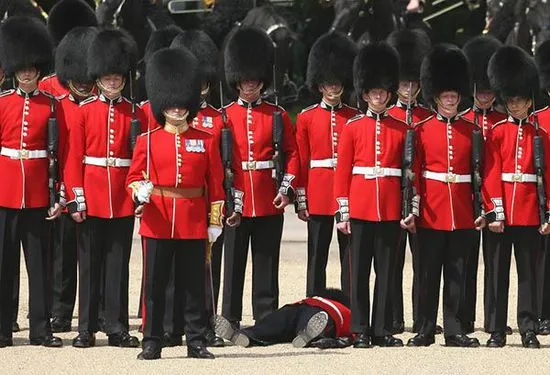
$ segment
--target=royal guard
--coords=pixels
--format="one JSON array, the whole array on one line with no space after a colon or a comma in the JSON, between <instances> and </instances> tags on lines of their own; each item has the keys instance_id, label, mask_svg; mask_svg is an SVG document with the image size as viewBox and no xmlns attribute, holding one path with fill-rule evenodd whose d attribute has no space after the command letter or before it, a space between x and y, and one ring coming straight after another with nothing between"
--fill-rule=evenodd
<instances>
[{"instance_id":1,"label":"royal guard","mask_svg":"<svg viewBox=\"0 0 550 375\"><path fill-rule=\"evenodd\" d=\"M49 72L53 46L44 24L36 18L21 16L13 16L1 24L0 31L0 62L8 76L12 76L17 83L17 89L2 92L0 96L0 167L5 182L0 189L0 317L0 347L13 346L12 335L13 301L13 291L20 250L22 245L26 261L29 284L29 296L30 344L51 347L63 346L61 339L52 335L49 318L50 288L48 281L49 269L49 232L51 227L48 221L57 218L61 212L53 175L55 168L55 117L58 108L56 100L38 90L38 81L42 72ZM51 162L54 168L49 169Z\"/></svg>"},{"instance_id":2,"label":"royal guard","mask_svg":"<svg viewBox=\"0 0 550 375\"><path fill-rule=\"evenodd\" d=\"M468 60L461 50L453 46L442 44L433 48L423 61L421 68L421 90L426 103L434 108L434 114L416 125L417 145L415 159L415 180L419 201L419 217L416 221L418 241L419 265L422 272L420 283L421 294L419 308L422 325L417 335L409 340L408 346L428 346L434 344L442 269L444 278L443 299L445 346L470 347L480 346L478 340L465 335L460 321L460 310L466 275L466 264L469 252L478 239L476 227L481 228L482 217L474 218L474 206L472 182L472 144L474 124L458 115L458 106L462 97L467 97L471 92L471 81Z\"/></svg>"},{"instance_id":3,"label":"royal guard","mask_svg":"<svg viewBox=\"0 0 550 375\"><path fill-rule=\"evenodd\" d=\"M508 300L511 254L513 245L518 273L518 291L517 318L523 346L527 348L539 348L540 344L536 336L537 301L536 288L537 268L540 234L550 234L548 189L544 189L550 181L550 144L546 130L538 125L538 116L530 113L535 104L533 100L539 90L539 77L536 63L524 50L514 46L506 46L500 48L489 61L488 74L492 88L508 111L507 119L494 124L485 144L485 157L483 197L489 230L487 238L488 261L486 265L493 279L491 285L495 303L491 305L489 328L491 336L487 343L487 347L503 347L506 343L506 324L508 313Z\"/></svg>"},{"instance_id":4,"label":"royal guard","mask_svg":"<svg viewBox=\"0 0 550 375\"><path fill-rule=\"evenodd\" d=\"M55 3L49 12L47 24L49 32L54 42L56 47L68 32L76 27L93 27L98 25L94 9L86 2L82 0L62 0ZM68 87L59 80L55 72L43 78L39 83L39 89L46 92L55 97L66 95L70 93Z\"/></svg>"},{"instance_id":5,"label":"royal guard","mask_svg":"<svg viewBox=\"0 0 550 375\"><path fill-rule=\"evenodd\" d=\"M308 251L306 296L313 296L326 289L326 269L330 244L332 239L336 202L325 198L332 195L334 172L337 162L338 141L343 127L347 121L358 114L357 110L341 102L345 87L350 89L353 85L352 68L357 49L353 41L339 31L322 35L313 46L308 57L307 83L310 90L316 97L322 96L320 103L305 108L298 116L296 124L296 141L300 157L301 171L297 189L296 208L299 218L307 223L308 233ZM341 287L345 293L350 294L349 277L349 251L350 237L339 231L337 237L340 254L341 269L340 273Z\"/></svg>"},{"instance_id":6,"label":"royal guard","mask_svg":"<svg viewBox=\"0 0 550 375\"><path fill-rule=\"evenodd\" d=\"M495 109L495 95L491 88L487 74L487 67L490 58L502 44L498 39L488 35L483 35L472 38L464 45L463 51L469 61L474 85L473 106L470 110L463 114L463 117L478 125L485 142L491 129L494 124L505 119L506 115ZM461 317L463 324L464 332L468 334L474 332L477 294L477 275L480 244L478 240L474 245L468 259L465 292ZM488 273L489 267L484 268L484 304L485 318L484 327L487 328L490 318L487 313L492 310L490 306L494 303L491 284L493 277ZM488 263L486 248L487 241L483 240L484 265ZM481 233L486 236L487 227Z\"/></svg>"},{"instance_id":7,"label":"royal guard","mask_svg":"<svg viewBox=\"0 0 550 375\"><path fill-rule=\"evenodd\" d=\"M229 125L235 136L234 143L240 152L244 181L243 221L236 231L234 241L225 241L224 268L224 281L222 315L236 325L242 319L242 300L249 242L252 248L253 284L252 302L254 319L259 320L278 308L279 291L278 282L279 258L283 225L283 213L294 194L299 170L299 159L292 124L288 113L280 107L261 99L262 88L268 88L273 77L274 49L272 41L264 31L251 27L242 27L233 33L227 42L224 54L225 75L228 86L239 95L239 99L225 107Z\"/></svg>"},{"instance_id":8,"label":"royal guard","mask_svg":"<svg viewBox=\"0 0 550 375\"><path fill-rule=\"evenodd\" d=\"M103 277L106 287L104 293L104 310L105 328L110 346L131 347L139 346L138 338L128 335L128 292L129 262L134 224L134 204L126 191L126 180L131 160L131 142L136 120L141 120L142 131L146 129L147 122L139 108L134 111L133 105L120 95L137 61L137 47L134 40L127 33L120 30L107 28L99 31L90 42L87 58L88 77L96 82L100 93L80 103L79 118L70 128L70 147L64 174L68 209L73 219L78 223L77 230L79 269L79 334L73 341L73 346L83 348L95 345L95 334L98 330L99 297Z\"/></svg>"},{"instance_id":9,"label":"royal guard","mask_svg":"<svg viewBox=\"0 0 550 375\"><path fill-rule=\"evenodd\" d=\"M355 348L369 348L371 344L387 347L403 346L403 341L392 336L392 293L395 261L397 254L400 229L401 209L401 186L402 164L407 125L388 114L388 104L397 90L399 82L399 58L395 49L383 42L367 45L360 50L354 62L354 84L357 96L368 105L366 113L349 120L343 129L338 148L338 161L334 181L334 197L338 207L336 213L337 228L347 235L351 235L351 331L355 336L353 344ZM376 283L371 321L369 280L372 261L375 265Z\"/></svg>"},{"instance_id":10,"label":"royal guard","mask_svg":"<svg viewBox=\"0 0 550 375\"><path fill-rule=\"evenodd\" d=\"M388 43L396 49L400 57L399 85L396 104L389 109L390 115L406 123L410 127L430 116L432 111L418 103L417 98L420 91L420 67L423 59L431 48L431 41L424 31L420 29L405 29L391 33L387 39ZM416 236L403 230L396 260L393 299L393 334L403 333L405 328L403 308L403 271L405 263L405 253L408 235L412 257L413 274L412 293L413 321L412 332L418 332L418 325L419 283L420 273L419 269Z\"/></svg>"},{"instance_id":11,"label":"royal guard","mask_svg":"<svg viewBox=\"0 0 550 375\"><path fill-rule=\"evenodd\" d=\"M213 142L213 136L207 132L189 126L200 106L201 77L199 63L192 53L181 48L170 48L157 51L148 62L146 81L146 86L153 114L162 127L139 136L127 181L133 198L138 205L136 213L141 216L140 233L146 243L144 303L143 351L138 355L138 359L152 360L161 358L165 292L171 270L175 266L175 300L183 300L183 315L188 357L201 358L215 358L206 348L207 315L205 307L205 264L207 248L222 234L224 205L223 176L219 146ZM238 225L239 215L234 221L227 220L230 225Z\"/></svg>"},{"instance_id":12,"label":"royal guard","mask_svg":"<svg viewBox=\"0 0 550 375\"><path fill-rule=\"evenodd\" d=\"M219 82L219 53L215 44L209 36L201 30L185 30L182 34L176 37L172 43L171 48L186 48L195 55L199 61L201 76L201 103L200 108L192 122L191 126L211 133L214 137L214 141L222 151L222 156L227 154L231 155L230 160L219 160L224 166L225 179L228 173L233 175L229 195L226 190L226 199L234 200L234 209L232 214L242 215L244 188L242 165L239 149L229 141L228 145L227 138L222 132L229 132L231 140L235 139L233 132L224 121L221 113L211 105L207 103ZM222 251L225 232L235 234L233 230L223 232L212 246L211 258L207 268L206 288L207 292L207 310L209 314L209 322L217 312L218 300L221 278ZM223 346L223 339L214 333L214 327L210 327L207 333L207 346Z\"/></svg>"}]
</instances>

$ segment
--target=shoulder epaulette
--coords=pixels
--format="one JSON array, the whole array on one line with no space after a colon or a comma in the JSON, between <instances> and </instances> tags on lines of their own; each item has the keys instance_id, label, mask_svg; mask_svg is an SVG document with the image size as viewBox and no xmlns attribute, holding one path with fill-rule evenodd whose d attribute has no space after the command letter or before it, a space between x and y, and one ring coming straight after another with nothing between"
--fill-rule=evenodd
<instances>
[{"instance_id":1,"label":"shoulder epaulette","mask_svg":"<svg viewBox=\"0 0 550 375\"><path fill-rule=\"evenodd\" d=\"M302 110L301 110L300 114L301 114L308 111L313 109L317 107L318 107L319 104L317 103L318 104L314 104L307 107Z\"/></svg>"},{"instance_id":2,"label":"shoulder epaulette","mask_svg":"<svg viewBox=\"0 0 550 375\"><path fill-rule=\"evenodd\" d=\"M388 113L388 116L393 119L405 125L406 126L408 126L406 122L407 121L404 121L400 119L395 117L390 113Z\"/></svg>"},{"instance_id":3,"label":"shoulder epaulette","mask_svg":"<svg viewBox=\"0 0 550 375\"><path fill-rule=\"evenodd\" d=\"M56 73L51 73L53 74L50 74L42 78L41 81L45 81L56 76Z\"/></svg>"},{"instance_id":4,"label":"shoulder epaulette","mask_svg":"<svg viewBox=\"0 0 550 375\"><path fill-rule=\"evenodd\" d=\"M497 126L505 123L508 122L508 118L506 118L502 120L497 122L496 123L492 125L491 129L493 129Z\"/></svg>"},{"instance_id":5,"label":"shoulder epaulette","mask_svg":"<svg viewBox=\"0 0 550 375\"><path fill-rule=\"evenodd\" d=\"M196 127L189 127L189 129L192 129L204 134L205 134L211 137L213 136L211 132L205 129L203 129Z\"/></svg>"},{"instance_id":6,"label":"shoulder epaulette","mask_svg":"<svg viewBox=\"0 0 550 375\"><path fill-rule=\"evenodd\" d=\"M224 106L223 107L223 108L227 108L231 106L236 102L234 101L233 101L229 103Z\"/></svg>"},{"instance_id":7,"label":"shoulder epaulette","mask_svg":"<svg viewBox=\"0 0 550 375\"><path fill-rule=\"evenodd\" d=\"M217 108L208 103L207 106L212 109L219 113L220 111L221 110Z\"/></svg>"},{"instance_id":8,"label":"shoulder epaulette","mask_svg":"<svg viewBox=\"0 0 550 375\"><path fill-rule=\"evenodd\" d=\"M51 99L53 99L57 101L59 101L59 99L50 93L46 91L40 90L39 90L41 94L42 94L47 97Z\"/></svg>"},{"instance_id":9,"label":"shoulder epaulette","mask_svg":"<svg viewBox=\"0 0 550 375\"><path fill-rule=\"evenodd\" d=\"M124 97L122 97L123 100L129 104L132 104L132 102L128 99Z\"/></svg>"},{"instance_id":10,"label":"shoulder epaulette","mask_svg":"<svg viewBox=\"0 0 550 375\"><path fill-rule=\"evenodd\" d=\"M95 96L95 95L88 98L81 102L80 102L79 106L81 107L85 105L93 102L97 100L98 98L98 96Z\"/></svg>"},{"instance_id":11,"label":"shoulder epaulette","mask_svg":"<svg viewBox=\"0 0 550 375\"><path fill-rule=\"evenodd\" d=\"M60 101L66 98L66 96L67 98L69 94L65 93L67 94L63 94L55 97L56 100L59 101Z\"/></svg>"},{"instance_id":12,"label":"shoulder epaulette","mask_svg":"<svg viewBox=\"0 0 550 375\"><path fill-rule=\"evenodd\" d=\"M277 105L274 103L267 101L263 101L266 103L270 105L275 107L284 112L286 112L286 111L282 106L278 105Z\"/></svg>"},{"instance_id":13,"label":"shoulder epaulette","mask_svg":"<svg viewBox=\"0 0 550 375\"><path fill-rule=\"evenodd\" d=\"M342 106L353 110L358 111L358 108L354 107L351 106L344 103L342 103Z\"/></svg>"},{"instance_id":14,"label":"shoulder epaulette","mask_svg":"<svg viewBox=\"0 0 550 375\"><path fill-rule=\"evenodd\" d=\"M473 125L475 125L475 123L467 118L465 116L464 118L464 114L462 115L457 116L464 121L465 121Z\"/></svg>"},{"instance_id":15,"label":"shoulder epaulette","mask_svg":"<svg viewBox=\"0 0 550 375\"><path fill-rule=\"evenodd\" d=\"M157 126L157 127L148 131L146 131L140 134L139 137L148 136L146 135L151 134L163 128L159 126Z\"/></svg>"},{"instance_id":16,"label":"shoulder epaulette","mask_svg":"<svg viewBox=\"0 0 550 375\"><path fill-rule=\"evenodd\" d=\"M464 115L472 109L470 108L468 108L462 111L457 113L457 116L460 117Z\"/></svg>"},{"instance_id":17,"label":"shoulder epaulette","mask_svg":"<svg viewBox=\"0 0 550 375\"><path fill-rule=\"evenodd\" d=\"M15 89L11 89L9 90L8 90L0 92L0 97L8 96L14 93L15 93L16 90Z\"/></svg>"},{"instance_id":18,"label":"shoulder epaulette","mask_svg":"<svg viewBox=\"0 0 550 375\"><path fill-rule=\"evenodd\" d=\"M549 107L550 106L545 106L545 107L535 111L535 114L537 114L548 109Z\"/></svg>"},{"instance_id":19,"label":"shoulder epaulette","mask_svg":"<svg viewBox=\"0 0 550 375\"><path fill-rule=\"evenodd\" d=\"M347 125L360 119L364 117L366 115L362 114L359 114L349 119L346 124Z\"/></svg>"},{"instance_id":20,"label":"shoulder epaulette","mask_svg":"<svg viewBox=\"0 0 550 375\"><path fill-rule=\"evenodd\" d=\"M146 104L150 101L149 100L145 100L137 104L138 107L141 108Z\"/></svg>"},{"instance_id":21,"label":"shoulder epaulette","mask_svg":"<svg viewBox=\"0 0 550 375\"><path fill-rule=\"evenodd\" d=\"M423 124L434 117L435 115L433 114L424 119L417 122L418 123L413 124L415 128Z\"/></svg>"}]
</instances>

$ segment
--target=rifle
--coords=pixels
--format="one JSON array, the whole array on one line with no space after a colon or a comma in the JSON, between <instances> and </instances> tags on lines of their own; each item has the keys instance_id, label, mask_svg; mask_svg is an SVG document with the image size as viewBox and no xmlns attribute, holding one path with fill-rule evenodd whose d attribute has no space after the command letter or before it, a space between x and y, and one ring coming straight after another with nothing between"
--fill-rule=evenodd
<instances>
[{"instance_id":1,"label":"rifle","mask_svg":"<svg viewBox=\"0 0 550 375\"><path fill-rule=\"evenodd\" d=\"M544 156L544 147L542 138L539 133L540 125L539 127L538 117L535 111L535 104L534 93L533 96L533 116L534 120L533 122L536 132L533 140L534 152L534 164L536 175L538 206L540 224L542 225L547 222L546 215L546 196L544 180L545 161Z\"/></svg>"},{"instance_id":2,"label":"rifle","mask_svg":"<svg viewBox=\"0 0 550 375\"><path fill-rule=\"evenodd\" d=\"M221 130L221 154L224 171L224 176L223 185L225 193L225 198L226 216L228 217L232 215L234 211L234 173L232 169L232 160L233 140L232 134L227 125L227 116L226 111L223 105L223 86L220 80L220 101L223 127Z\"/></svg>"},{"instance_id":3,"label":"rifle","mask_svg":"<svg viewBox=\"0 0 550 375\"><path fill-rule=\"evenodd\" d=\"M57 185L59 181L58 170L58 162L57 157L59 133L57 120L55 116L55 102L52 97L50 104L50 116L48 120L47 131L48 168L48 179L49 195L50 207L53 207L58 202L57 191Z\"/></svg>"},{"instance_id":4,"label":"rifle","mask_svg":"<svg viewBox=\"0 0 550 375\"><path fill-rule=\"evenodd\" d=\"M482 185L481 170L482 160L483 138L481 130L479 130L478 125L477 115L474 110L474 120L475 128L472 133L472 172L473 170L472 186L474 197L473 205L474 219L475 220L482 215L482 195L481 191Z\"/></svg>"},{"instance_id":5,"label":"rifle","mask_svg":"<svg viewBox=\"0 0 550 375\"><path fill-rule=\"evenodd\" d=\"M402 216L405 220L410 214L413 195L413 183L414 175L412 168L414 160L415 144L415 133L412 127L412 114L411 105L412 83L409 88L409 96L407 105L406 120L408 127L405 139L402 163L402 176L401 180L402 190Z\"/></svg>"},{"instance_id":6,"label":"rifle","mask_svg":"<svg viewBox=\"0 0 550 375\"><path fill-rule=\"evenodd\" d=\"M278 110L278 97L276 85L275 64L273 67L273 79L275 102L277 108L272 115L272 126L273 148L274 151L273 158L275 173L275 177L277 184L277 189L280 189L285 173L285 164L283 146L283 141L284 125L282 117L282 112Z\"/></svg>"},{"instance_id":7,"label":"rifle","mask_svg":"<svg viewBox=\"0 0 550 375\"><path fill-rule=\"evenodd\" d=\"M136 108L135 99L133 91L134 81L134 76L133 72L130 72L130 98L132 109L132 118L130 124L130 151L133 152L137 141L137 139L141 132L141 125L140 121L136 117Z\"/></svg>"}]
</instances>

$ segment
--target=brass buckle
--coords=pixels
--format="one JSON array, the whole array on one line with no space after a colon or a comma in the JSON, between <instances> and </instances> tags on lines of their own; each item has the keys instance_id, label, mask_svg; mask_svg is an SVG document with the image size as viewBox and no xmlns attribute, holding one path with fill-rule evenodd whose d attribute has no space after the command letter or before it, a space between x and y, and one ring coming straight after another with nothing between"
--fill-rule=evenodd
<instances>
[{"instance_id":1,"label":"brass buckle","mask_svg":"<svg viewBox=\"0 0 550 375\"><path fill-rule=\"evenodd\" d=\"M29 159L29 150L23 149L21 149L19 153L20 159Z\"/></svg>"},{"instance_id":2,"label":"brass buckle","mask_svg":"<svg viewBox=\"0 0 550 375\"><path fill-rule=\"evenodd\" d=\"M332 160L331 158L331 163L330 163L332 168L335 168L337 165L337 160L338 159L334 158Z\"/></svg>"},{"instance_id":3,"label":"brass buckle","mask_svg":"<svg viewBox=\"0 0 550 375\"><path fill-rule=\"evenodd\" d=\"M446 183L455 183L456 181L456 175L453 173L447 173L445 179Z\"/></svg>"},{"instance_id":4,"label":"brass buckle","mask_svg":"<svg viewBox=\"0 0 550 375\"><path fill-rule=\"evenodd\" d=\"M376 176L383 176L384 174L384 168L379 166L377 166L374 168L374 172Z\"/></svg>"},{"instance_id":5,"label":"brass buckle","mask_svg":"<svg viewBox=\"0 0 550 375\"><path fill-rule=\"evenodd\" d=\"M247 164L247 170L256 170L256 161L248 161Z\"/></svg>"},{"instance_id":6,"label":"brass buckle","mask_svg":"<svg viewBox=\"0 0 550 375\"><path fill-rule=\"evenodd\" d=\"M116 159L113 157L108 157L107 160L107 165L111 167L114 167L116 162Z\"/></svg>"},{"instance_id":7,"label":"brass buckle","mask_svg":"<svg viewBox=\"0 0 550 375\"><path fill-rule=\"evenodd\" d=\"M512 180L517 182L522 180L522 175L524 174L520 173L515 173L514 175L513 173Z\"/></svg>"}]
</instances>

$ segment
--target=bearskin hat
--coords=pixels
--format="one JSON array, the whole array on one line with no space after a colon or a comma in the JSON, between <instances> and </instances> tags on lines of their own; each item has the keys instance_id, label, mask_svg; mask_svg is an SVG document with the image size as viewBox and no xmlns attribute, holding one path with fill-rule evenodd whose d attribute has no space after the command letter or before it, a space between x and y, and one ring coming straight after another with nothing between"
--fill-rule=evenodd
<instances>
[{"instance_id":1,"label":"bearskin hat","mask_svg":"<svg viewBox=\"0 0 550 375\"><path fill-rule=\"evenodd\" d=\"M353 79L353 61L357 53L357 48L354 42L343 33L335 31L322 35L314 44L309 54L307 66L307 78L306 83L311 92L318 93L318 87L324 83L341 83L344 87L352 85Z\"/></svg>"},{"instance_id":2,"label":"bearskin hat","mask_svg":"<svg viewBox=\"0 0 550 375\"><path fill-rule=\"evenodd\" d=\"M0 58L1 64L8 76L13 75L18 70L31 67L35 67L39 69L42 74L48 74L51 67L53 45L45 24L35 17L19 16L14 16L7 19L0 27L0 43L3 47L0 51Z\"/></svg>"},{"instance_id":3,"label":"bearskin hat","mask_svg":"<svg viewBox=\"0 0 550 375\"><path fill-rule=\"evenodd\" d=\"M87 57L88 75L93 80L105 75L118 73L119 74L126 75L136 67L138 51L136 43L132 36L122 29L104 28L97 33L91 41L88 51Z\"/></svg>"},{"instance_id":4,"label":"bearskin hat","mask_svg":"<svg viewBox=\"0 0 550 375\"><path fill-rule=\"evenodd\" d=\"M427 34L421 29L405 29L401 30L395 31L389 35L387 42L398 51L400 59L400 81L420 81L420 69L423 59L429 52L431 48L431 41Z\"/></svg>"},{"instance_id":5,"label":"bearskin hat","mask_svg":"<svg viewBox=\"0 0 550 375\"><path fill-rule=\"evenodd\" d=\"M468 97L471 93L471 81L469 63L465 55L458 47L448 44L437 44L424 59L421 66L421 73L420 77L422 94L426 103L430 105L435 105L434 99L440 94L445 91L456 91L463 97Z\"/></svg>"},{"instance_id":6,"label":"bearskin hat","mask_svg":"<svg viewBox=\"0 0 550 375\"><path fill-rule=\"evenodd\" d=\"M362 98L362 93L371 89L377 88L381 88L393 93L397 90L399 83L399 57L397 51L386 42L377 42L365 46L361 49L355 59L353 68L354 84L357 96Z\"/></svg>"},{"instance_id":7,"label":"bearskin hat","mask_svg":"<svg viewBox=\"0 0 550 375\"><path fill-rule=\"evenodd\" d=\"M98 32L98 29L94 27L76 27L67 33L56 48L55 57L55 71L62 84L67 85L69 81L84 83L90 81L87 69L87 51L92 40Z\"/></svg>"},{"instance_id":8,"label":"bearskin hat","mask_svg":"<svg viewBox=\"0 0 550 375\"><path fill-rule=\"evenodd\" d=\"M47 22L49 31L56 46L70 30L76 27L97 26L98 24L94 9L86 2L82 0L60 0L52 7L49 13Z\"/></svg>"},{"instance_id":9,"label":"bearskin hat","mask_svg":"<svg viewBox=\"0 0 550 375\"><path fill-rule=\"evenodd\" d=\"M146 45L144 55L144 60L146 64L151 56L157 51L163 48L168 48L176 37L184 31L181 28L175 25L169 25L165 27L154 31L151 34Z\"/></svg>"},{"instance_id":10,"label":"bearskin hat","mask_svg":"<svg viewBox=\"0 0 550 375\"><path fill-rule=\"evenodd\" d=\"M504 104L510 98L517 96L525 98L531 98L539 92L539 74L534 59L530 56L521 48L514 46L503 46L493 55L489 62L488 69L488 73L489 81L493 90Z\"/></svg>"},{"instance_id":11,"label":"bearskin hat","mask_svg":"<svg viewBox=\"0 0 550 375\"><path fill-rule=\"evenodd\" d=\"M540 83L541 89L546 91L550 90L550 40L546 40L540 44L536 50L535 55L535 61L538 67L540 76Z\"/></svg>"},{"instance_id":12,"label":"bearskin hat","mask_svg":"<svg viewBox=\"0 0 550 375\"><path fill-rule=\"evenodd\" d=\"M342 290L333 288L326 288L326 289L316 294L319 298L320 297L332 300L340 303L347 307L351 306L350 305L350 301L348 295L345 294Z\"/></svg>"},{"instance_id":13,"label":"bearskin hat","mask_svg":"<svg viewBox=\"0 0 550 375\"><path fill-rule=\"evenodd\" d=\"M471 39L464 45L462 49L469 62L472 76L476 91L486 91L491 89L487 73L487 68L489 61L492 56L502 45L500 41L494 37L489 35L480 35L482 36L477 36Z\"/></svg>"},{"instance_id":14,"label":"bearskin hat","mask_svg":"<svg viewBox=\"0 0 550 375\"><path fill-rule=\"evenodd\" d=\"M200 107L201 79L199 69L199 63L196 57L188 50L181 48L163 48L153 54L149 61L145 78L146 89L154 117L161 124L165 124L165 119L163 111L171 107L182 107L188 109L189 113L187 118L189 122L195 117Z\"/></svg>"},{"instance_id":15,"label":"bearskin hat","mask_svg":"<svg viewBox=\"0 0 550 375\"><path fill-rule=\"evenodd\" d=\"M185 30L182 34L178 35L173 41L171 47L179 48L182 47L186 48L195 55L199 62L203 82L209 82L212 86L218 77L218 70L219 52L217 47L211 38L203 30Z\"/></svg>"},{"instance_id":16,"label":"bearskin hat","mask_svg":"<svg viewBox=\"0 0 550 375\"><path fill-rule=\"evenodd\" d=\"M273 72L274 58L274 48L273 43L265 31L259 29L254 27L241 27L231 34L225 48L224 55L224 64L226 79L228 86L237 92L237 86L240 82L248 80L261 80L266 88L271 84Z\"/></svg>"}]
</instances>

